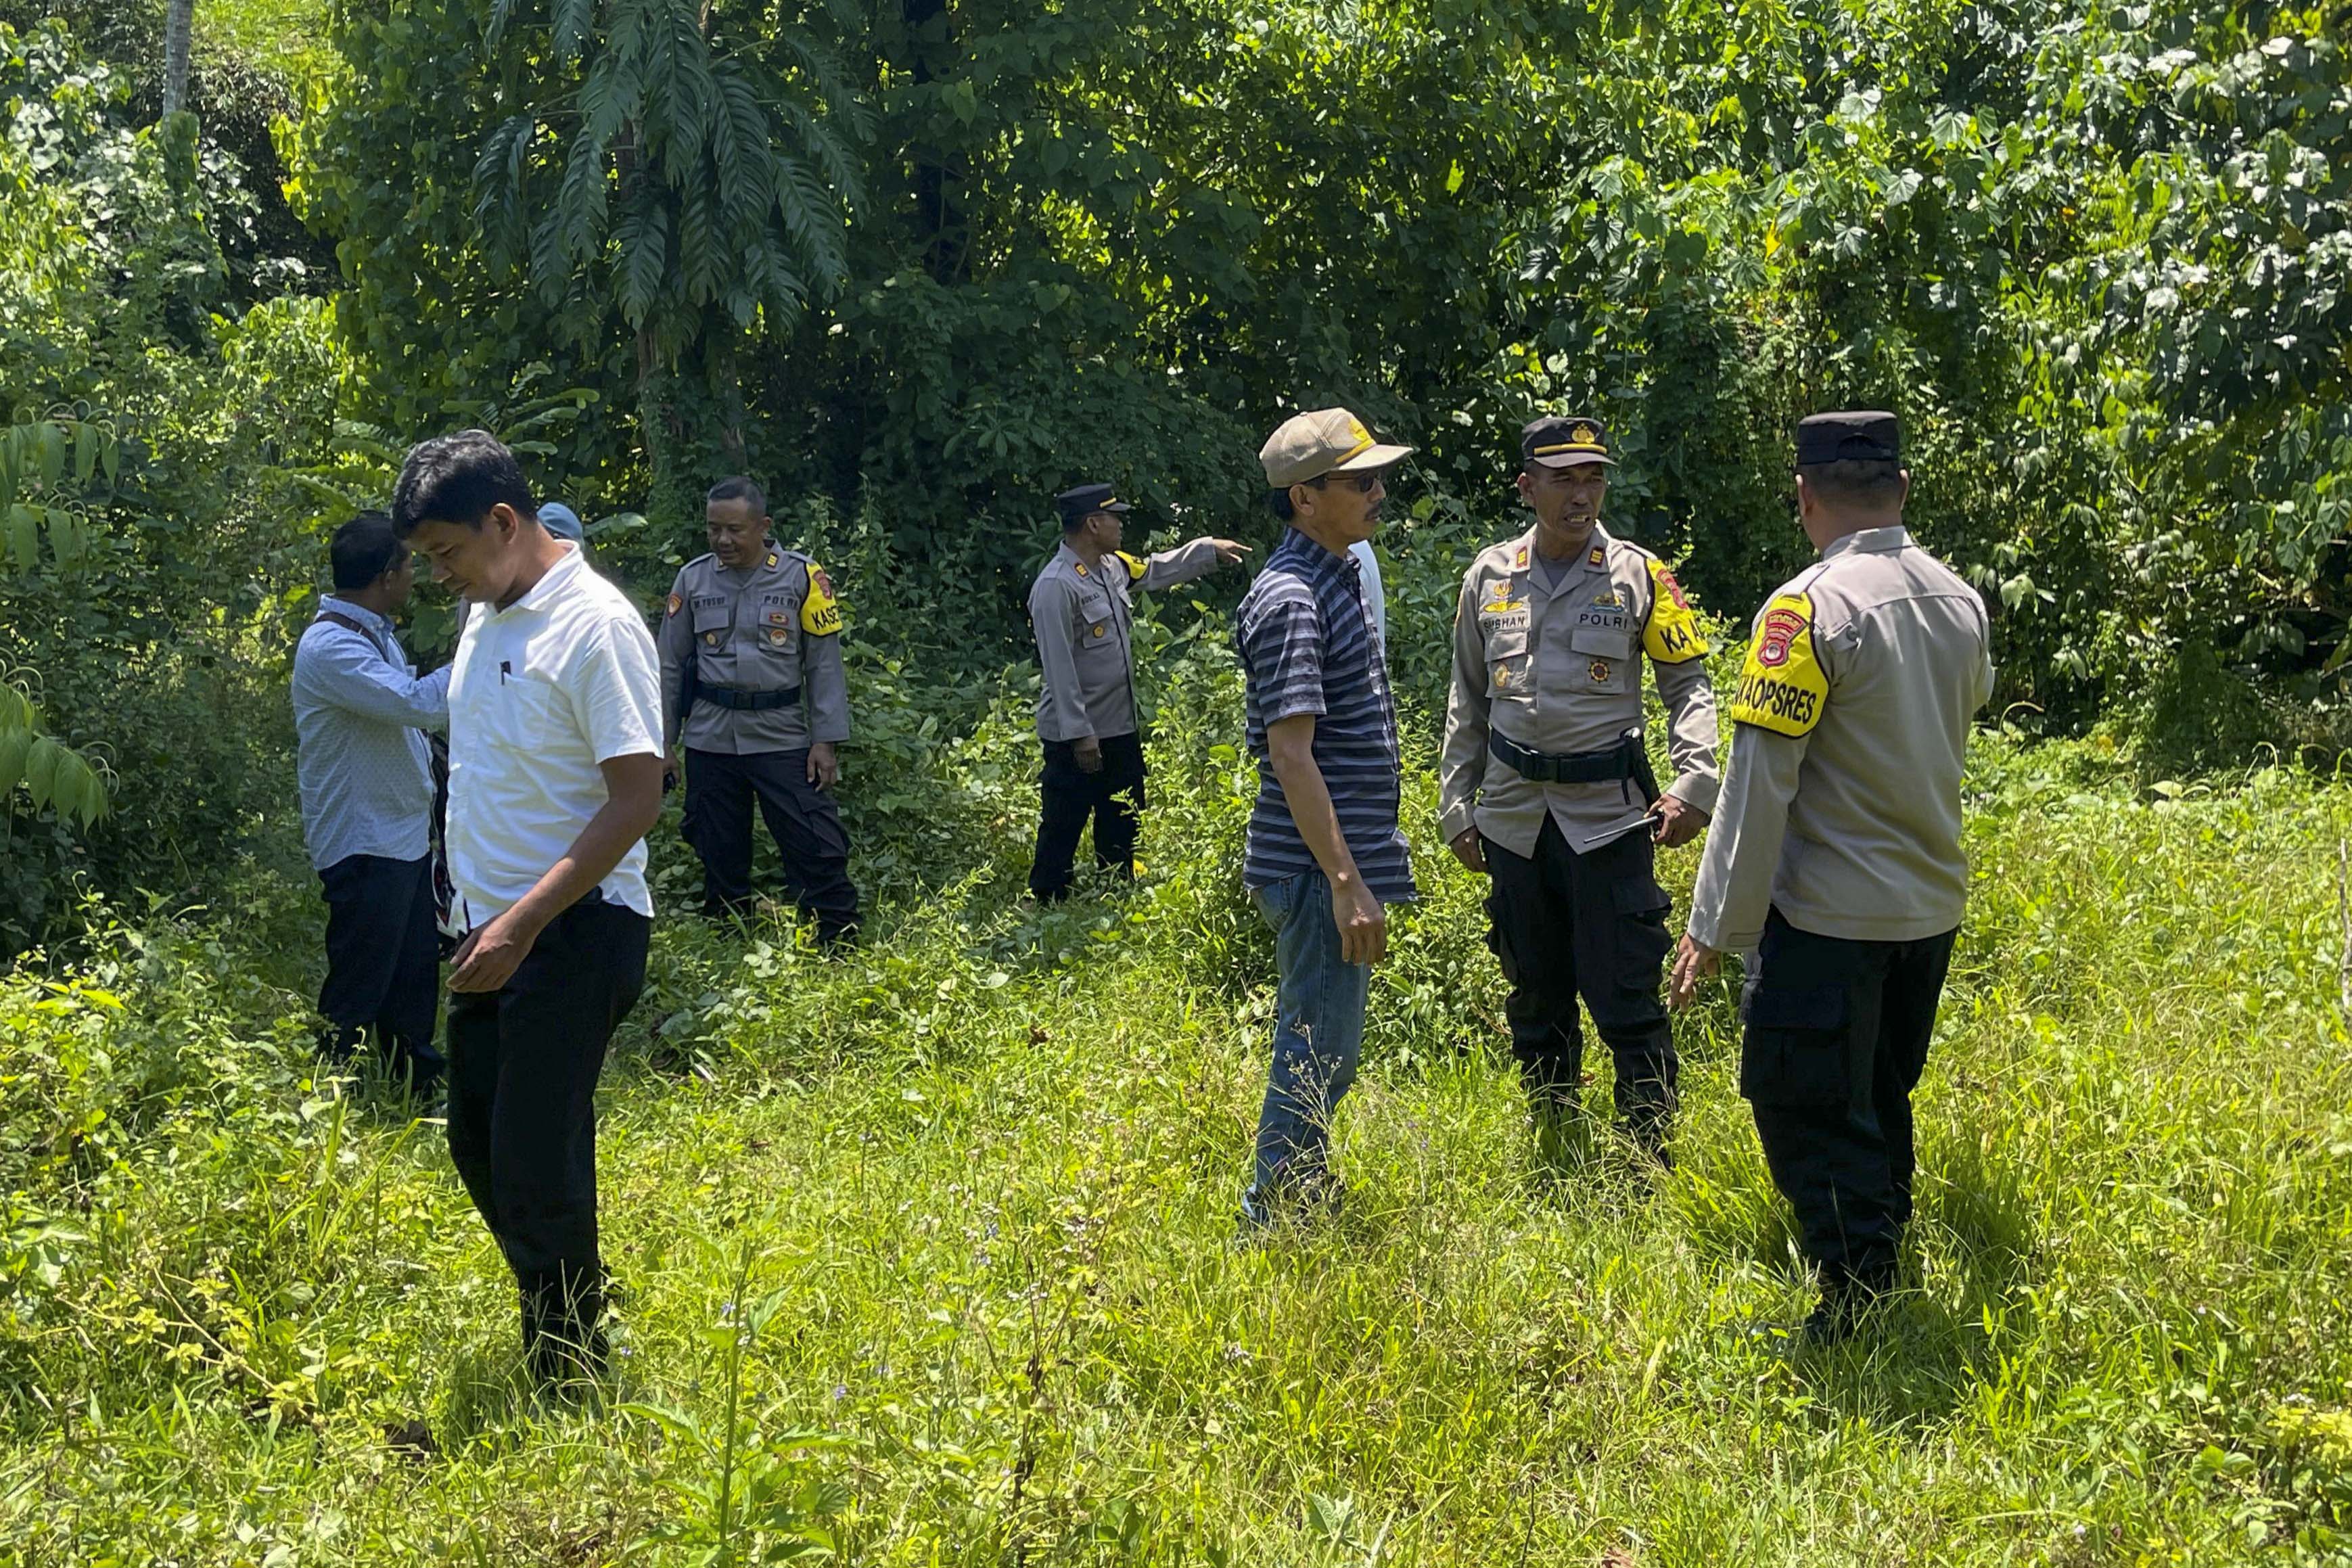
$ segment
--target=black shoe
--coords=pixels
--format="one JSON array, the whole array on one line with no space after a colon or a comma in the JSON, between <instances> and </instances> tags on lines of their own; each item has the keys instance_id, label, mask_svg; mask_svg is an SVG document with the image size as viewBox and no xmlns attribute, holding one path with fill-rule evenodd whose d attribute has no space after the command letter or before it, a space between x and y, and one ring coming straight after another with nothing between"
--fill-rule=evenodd
<instances>
[{"instance_id":1,"label":"black shoe","mask_svg":"<svg viewBox=\"0 0 2352 1568\"><path fill-rule=\"evenodd\" d=\"M1895 1271L1891 1268L1825 1278L1820 1300L1803 1325L1802 1337L1808 1345L1824 1348L1844 1342L1857 1331L1864 1315L1896 1286Z\"/></svg>"},{"instance_id":2,"label":"black shoe","mask_svg":"<svg viewBox=\"0 0 2352 1568\"><path fill-rule=\"evenodd\" d=\"M602 1383L609 1372L610 1342L602 1323L605 1302L601 1277L581 1277L562 1269L523 1283L520 1291L522 1335L527 1364L533 1381L548 1393L566 1393Z\"/></svg>"}]
</instances>

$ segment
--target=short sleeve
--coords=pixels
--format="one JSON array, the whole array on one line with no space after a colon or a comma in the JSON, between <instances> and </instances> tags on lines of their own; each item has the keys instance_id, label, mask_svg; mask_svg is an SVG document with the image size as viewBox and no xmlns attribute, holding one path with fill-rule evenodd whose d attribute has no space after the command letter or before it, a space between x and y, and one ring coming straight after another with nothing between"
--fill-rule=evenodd
<instances>
[{"instance_id":1,"label":"short sleeve","mask_svg":"<svg viewBox=\"0 0 2352 1568\"><path fill-rule=\"evenodd\" d=\"M1244 622L1243 658L1259 689L1258 707L1265 725L1301 715L1321 716L1327 711L1323 679L1323 636L1320 616L1310 591L1301 583L1271 593Z\"/></svg>"},{"instance_id":2,"label":"short sleeve","mask_svg":"<svg viewBox=\"0 0 2352 1568\"><path fill-rule=\"evenodd\" d=\"M580 729L597 763L633 754L662 755L663 720L658 658L651 637L635 616L603 617L581 641L566 684Z\"/></svg>"}]
</instances>

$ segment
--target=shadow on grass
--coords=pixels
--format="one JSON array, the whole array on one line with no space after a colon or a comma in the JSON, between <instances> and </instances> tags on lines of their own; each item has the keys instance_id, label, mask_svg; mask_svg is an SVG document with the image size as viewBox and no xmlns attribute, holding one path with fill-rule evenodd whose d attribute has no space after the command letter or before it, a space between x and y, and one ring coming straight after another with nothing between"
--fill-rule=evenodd
<instances>
[{"instance_id":1,"label":"shadow on grass","mask_svg":"<svg viewBox=\"0 0 2352 1568\"><path fill-rule=\"evenodd\" d=\"M1908 1288L1871 1310L1852 1339L1826 1349L1793 1345L1788 1355L1796 1380L1839 1417L1895 1426L1940 1420L1958 1408L1998 1364L2000 1350L1985 1331L1982 1321L1963 1304L1949 1302Z\"/></svg>"},{"instance_id":2,"label":"shadow on grass","mask_svg":"<svg viewBox=\"0 0 2352 1568\"><path fill-rule=\"evenodd\" d=\"M447 1452L503 1453L521 1447L541 1407L524 1367L519 1343L509 1336L457 1351L451 1362L447 1384L436 1422L441 1447Z\"/></svg>"},{"instance_id":3,"label":"shadow on grass","mask_svg":"<svg viewBox=\"0 0 2352 1568\"><path fill-rule=\"evenodd\" d=\"M1954 1141L1931 1149L1919 1190L1922 1209L1915 1226L1921 1246L1931 1248L1962 1281L1962 1302L1973 1308L2005 1299L2030 1272L2040 1244L2030 1173L2006 1158L1990 1137Z\"/></svg>"},{"instance_id":4,"label":"shadow on grass","mask_svg":"<svg viewBox=\"0 0 2352 1568\"><path fill-rule=\"evenodd\" d=\"M1872 1310L1852 1340L1830 1349L1794 1351L1790 1368L1810 1391L1842 1415L1880 1423L1902 1424L1947 1415L1997 1371L2005 1338L1988 1330L1985 1307L2006 1301L2030 1274L2038 1244L2028 1172L2006 1159L1990 1139L1954 1140L1932 1149L1918 1185L1920 1208L1906 1242L1906 1288ZM1777 1237L1788 1235L1786 1213L1776 1205Z\"/></svg>"}]
</instances>

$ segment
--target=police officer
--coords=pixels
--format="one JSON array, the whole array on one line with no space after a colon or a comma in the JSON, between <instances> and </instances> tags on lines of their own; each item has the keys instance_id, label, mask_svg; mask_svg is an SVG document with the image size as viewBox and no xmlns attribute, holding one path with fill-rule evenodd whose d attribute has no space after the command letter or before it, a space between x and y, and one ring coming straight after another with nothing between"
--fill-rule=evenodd
<instances>
[{"instance_id":1,"label":"police officer","mask_svg":"<svg viewBox=\"0 0 2352 1568\"><path fill-rule=\"evenodd\" d=\"M1820 562L1782 586L1760 611L1733 703L1734 739L1720 820L1704 856L1674 976L1673 1001L1684 1006L1723 951L1760 947L1748 981L1740 1079L1775 1184L1795 1208L1802 1249L1821 1273L1822 1297L1804 1331L1817 1343L1851 1333L1862 1308L1895 1283L1900 1239L1912 1210L1913 1137L1910 1096L1922 1072L1965 899L1969 868L1960 848L1962 767L1970 721L1992 689L1987 616L1978 594L1910 537L1902 521L1909 485L1895 416L1874 411L1812 416L1797 431L1799 513Z\"/></svg>"},{"instance_id":2,"label":"police officer","mask_svg":"<svg viewBox=\"0 0 2352 1568\"><path fill-rule=\"evenodd\" d=\"M682 742L687 795L682 834L704 861L704 913L716 918L740 910L751 899L752 805L755 798L775 840L801 911L815 916L820 941L829 945L845 941L858 925L858 898L847 872L847 839L831 790L839 774L835 747L850 734L839 609L828 575L808 556L773 544L762 489L749 479L730 477L712 488L707 498L707 537L712 552L689 562L675 580L660 630L667 744L674 763Z\"/></svg>"},{"instance_id":3,"label":"police officer","mask_svg":"<svg viewBox=\"0 0 2352 1568\"><path fill-rule=\"evenodd\" d=\"M1190 582L1245 556L1247 548L1231 540L1205 537L1144 559L1119 551L1128 503L1117 500L1109 484L1090 483L1064 491L1054 500L1063 529L1063 544L1035 578L1027 604L1044 678L1035 718L1044 752L1040 818L1029 885L1034 896L1049 902L1066 897L1073 881L1076 847L1091 815L1097 866L1131 878L1139 814L1144 805L1145 767L1132 682L1131 594Z\"/></svg>"},{"instance_id":4,"label":"police officer","mask_svg":"<svg viewBox=\"0 0 2352 1568\"><path fill-rule=\"evenodd\" d=\"M1582 1044L1577 1005L1580 992L1615 1061L1617 1113L1638 1143L1662 1159L1676 1094L1678 1061L1659 992L1669 900L1654 877L1654 845L1680 846L1700 832L1716 803L1717 730L1704 634L1673 574L1651 552L1612 535L1600 522L1612 458L1600 420L1545 416L1524 426L1517 489L1537 518L1530 531L1481 552L1464 577L1454 625L1453 677L1439 773L1441 830L1464 865L1491 876L1490 941L1511 987L1506 1010L1544 1154L1555 1158L1580 1097ZM1652 775L1643 737L1642 664L1648 659L1667 712L1675 783L1661 795Z\"/></svg>"}]
</instances>

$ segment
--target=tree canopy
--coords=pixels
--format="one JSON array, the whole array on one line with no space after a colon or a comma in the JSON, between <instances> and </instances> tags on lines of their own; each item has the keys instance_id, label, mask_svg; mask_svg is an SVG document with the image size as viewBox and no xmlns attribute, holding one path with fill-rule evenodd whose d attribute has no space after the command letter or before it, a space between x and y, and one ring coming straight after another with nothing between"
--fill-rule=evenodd
<instances>
[{"instance_id":1,"label":"tree canopy","mask_svg":"<svg viewBox=\"0 0 2352 1568\"><path fill-rule=\"evenodd\" d=\"M151 874L156 842L236 841L234 781L270 763L209 724L171 753L205 774L203 825L142 783L148 747L205 705L261 701L318 579L320 530L382 493L407 440L484 421L527 443L537 484L598 518L601 552L643 595L697 547L701 488L736 470L762 479L787 533L838 563L858 641L877 658L920 658L940 690L1024 657L1021 594L1048 543L1046 497L1081 478L1114 481L1154 520L1268 539L1252 454L1286 411L1340 401L1421 450L1388 538L1408 694L1435 700L1453 574L1475 544L1519 527L1507 479L1519 423L1539 410L1602 415L1623 453L1612 523L1676 561L1702 604L1737 623L1805 552L1789 515L1788 432L1801 413L1839 403L1897 409L1916 458L1915 526L1995 604L2002 709L2031 730L2105 731L2174 770L2278 749L2331 760L2345 744L2352 90L2341 14L2321 6L1914 0L1869 6L1638 0L1124 0L1048 7L991 0L743 5L726 0L250 0L198 16L187 113L162 116L163 5L1 4L0 360L14 430L99 431L113 458L7 499L8 669L50 735L118 786L116 826L87 839L22 793L11 806L53 858L31 880L111 857L110 880ZM303 34L257 76L247 36Z\"/></svg>"}]
</instances>

